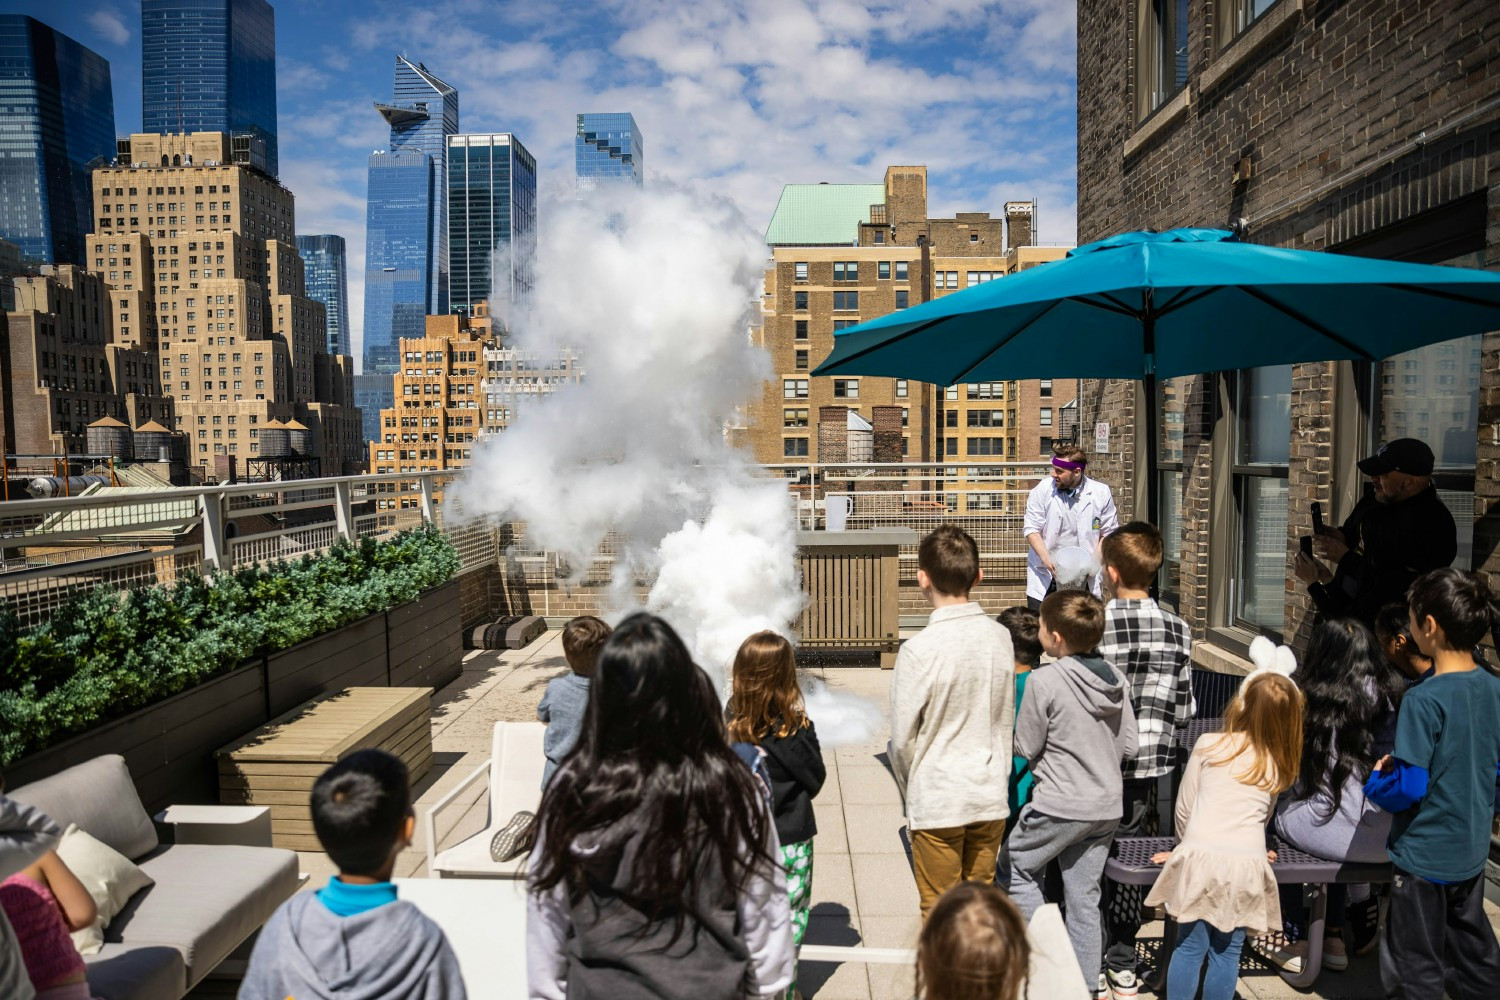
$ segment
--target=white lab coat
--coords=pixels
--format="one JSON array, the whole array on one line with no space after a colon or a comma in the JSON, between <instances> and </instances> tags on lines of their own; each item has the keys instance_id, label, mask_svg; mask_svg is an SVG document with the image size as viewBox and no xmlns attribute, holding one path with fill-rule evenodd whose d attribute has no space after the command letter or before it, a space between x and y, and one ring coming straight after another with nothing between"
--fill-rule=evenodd
<instances>
[{"instance_id":1,"label":"white lab coat","mask_svg":"<svg viewBox=\"0 0 1500 1000\"><path fill-rule=\"evenodd\" d=\"M1023 536L1028 540L1027 567L1027 597L1043 599L1052 583L1052 574L1044 567L1038 554L1029 548L1029 536L1039 532L1049 553L1055 553L1065 518L1071 518L1075 524L1079 546L1091 550L1100 539L1118 528L1118 515L1109 486L1085 475L1079 486L1080 495L1071 508L1057 493L1055 481L1049 476L1032 489L1029 495L1023 525ZM1091 586L1096 597L1101 594L1101 574L1095 574Z\"/></svg>"}]
</instances>

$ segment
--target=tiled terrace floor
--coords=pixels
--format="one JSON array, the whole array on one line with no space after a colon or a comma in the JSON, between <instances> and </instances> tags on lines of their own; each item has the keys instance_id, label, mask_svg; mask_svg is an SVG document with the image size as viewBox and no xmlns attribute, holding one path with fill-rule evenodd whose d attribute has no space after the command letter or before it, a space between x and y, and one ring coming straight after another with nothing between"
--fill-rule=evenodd
<instances>
[{"instance_id":1,"label":"tiled terrace floor","mask_svg":"<svg viewBox=\"0 0 1500 1000\"><path fill-rule=\"evenodd\" d=\"M814 905L808 941L821 944L913 947L919 927L918 904L909 861L904 819L897 790L884 762L885 731L865 744L824 750L830 768L827 784L815 802L819 831L815 842ZM547 681L567 670L556 630L521 651L469 653L461 678L435 696L433 726L436 767L417 789L418 841L399 859L397 877L426 875L423 822L427 808L469 774L488 756L492 725L499 720L532 720ZM913 990L912 971L902 967L849 963L837 966L803 963L800 987L809 1000L909 1000ZM1339 1000L1380 995L1375 956L1353 960L1348 972L1324 972L1311 994L1292 990L1271 969L1248 956L1242 964L1241 998L1321 997ZM879 669L842 667L812 670L834 689L849 691L885 705L890 674ZM478 782L464 808L455 803L438 828L440 845L447 847L485 827L483 782ZM310 888L321 887L333 870L324 854L304 853L300 857ZM1152 954L1160 943L1160 923L1142 929L1143 946ZM1488 907L1493 922L1500 926L1500 909Z\"/></svg>"}]
</instances>

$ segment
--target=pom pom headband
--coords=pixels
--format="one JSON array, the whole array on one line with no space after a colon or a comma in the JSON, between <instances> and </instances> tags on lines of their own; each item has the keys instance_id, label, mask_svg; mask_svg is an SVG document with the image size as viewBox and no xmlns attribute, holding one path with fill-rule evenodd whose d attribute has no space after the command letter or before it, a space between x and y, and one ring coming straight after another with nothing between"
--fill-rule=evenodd
<instances>
[{"instance_id":1,"label":"pom pom headband","mask_svg":"<svg viewBox=\"0 0 1500 1000\"><path fill-rule=\"evenodd\" d=\"M1054 456L1051 460L1051 464L1055 467L1067 470L1080 470L1086 467L1086 461L1070 461Z\"/></svg>"}]
</instances>

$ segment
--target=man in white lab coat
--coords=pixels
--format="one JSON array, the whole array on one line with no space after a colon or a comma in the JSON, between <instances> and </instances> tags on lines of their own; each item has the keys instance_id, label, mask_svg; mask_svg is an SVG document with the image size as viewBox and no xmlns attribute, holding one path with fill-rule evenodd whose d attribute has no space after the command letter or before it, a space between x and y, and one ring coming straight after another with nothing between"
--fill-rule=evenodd
<instances>
[{"instance_id":1,"label":"man in white lab coat","mask_svg":"<svg viewBox=\"0 0 1500 1000\"><path fill-rule=\"evenodd\" d=\"M1022 530L1030 549L1027 562L1027 603L1034 610L1038 610L1044 597L1055 588L1053 552L1072 545L1095 553L1100 540L1119 526L1114 500L1108 486L1086 475L1087 454L1075 444L1059 443L1054 445L1051 474L1030 491ZM1090 587L1097 597L1101 591L1099 575L1095 574Z\"/></svg>"}]
</instances>

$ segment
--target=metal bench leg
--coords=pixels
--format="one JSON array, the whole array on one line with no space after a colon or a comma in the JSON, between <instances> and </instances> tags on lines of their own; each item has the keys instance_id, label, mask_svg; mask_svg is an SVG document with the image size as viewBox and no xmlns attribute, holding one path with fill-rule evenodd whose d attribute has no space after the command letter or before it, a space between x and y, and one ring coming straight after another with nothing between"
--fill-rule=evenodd
<instances>
[{"instance_id":1,"label":"metal bench leg","mask_svg":"<svg viewBox=\"0 0 1500 1000\"><path fill-rule=\"evenodd\" d=\"M1165 995L1168 968L1174 951L1179 928L1175 920L1168 916L1163 925L1163 939L1156 967L1145 984L1147 988L1161 995Z\"/></svg>"},{"instance_id":2,"label":"metal bench leg","mask_svg":"<svg viewBox=\"0 0 1500 1000\"><path fill-rule=\"evenodd\" d=\"M1290 985L1299 989L1306 989L1312 986L1320 974L1322 961L1323 943L1328 902L1328 889L1326 885L1312 884L1309 888L1312 898L1312 909L1308 925L1308 953L1302 973L1294 975L1281 971L1282 978Z\"/></svg>"}]
</instances>

